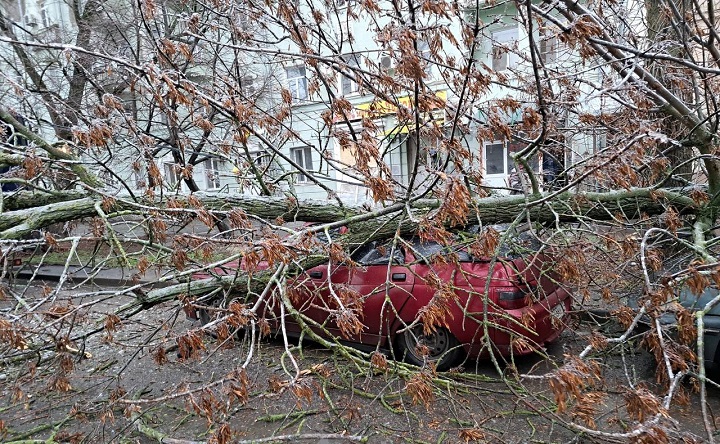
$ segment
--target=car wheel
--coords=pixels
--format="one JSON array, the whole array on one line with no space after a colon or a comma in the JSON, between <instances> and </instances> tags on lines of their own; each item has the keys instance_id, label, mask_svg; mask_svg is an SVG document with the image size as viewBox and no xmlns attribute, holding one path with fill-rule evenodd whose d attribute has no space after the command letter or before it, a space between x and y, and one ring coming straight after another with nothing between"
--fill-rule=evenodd
<instances>
[{"instance_id":1,"label":"car wheel","mask_svg":"<svg viewBox=\"0 0 720 444\"><path fill-rule=\"evenodd\" d=\"M437 370L443 371L452 367L458 360L461 355L462 351L458 341L447 329L440 327L436 328L434 332L427 335L424 334L422 325L418 325L410 329L407 329L396 335L396 348L399 356L407 362L414 365L421 366L427 362L434 362L436 366ZM427 354L423 353L427 350Z\"/></svg>"}]
</instances>

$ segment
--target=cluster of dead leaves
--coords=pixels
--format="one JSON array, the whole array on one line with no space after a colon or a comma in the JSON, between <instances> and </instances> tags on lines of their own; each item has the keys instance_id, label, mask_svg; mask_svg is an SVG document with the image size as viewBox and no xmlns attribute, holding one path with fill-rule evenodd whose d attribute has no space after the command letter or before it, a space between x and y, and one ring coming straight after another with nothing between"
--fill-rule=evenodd
<instances>
[{"instance_id":1,"label":"cluster of dead leaves","mask_svg":"<svg viewBox=\"0 0 720 444\"><path fill-rule=\"evenodd\" d=\"M405 388L406 392L411 396L412 403L417 405L422 403L429 412L432 403L435 399L432 380L433 378L433 374L427 370L423 370L414 373L407 382Z\"/></svg>"},{"instance_id":2,"label":"cluster of dead leaves","mask_svg":"<svg viewBox=\"0 0 720 444\"><path fill-rule=\"evenodd\" d=\"M573 417L579 419L591 427L595 427L595 417L602 404L605 394L601 392L588 390L597 386L601 381L601 374L600 367L595 361L585 361L577 357L566 355L566 363L555 371L549 381L550 387L553 393L559 415L571 410L569 405L573 404L572 413Z\"/></svg>"},{"instance_id":3,"label":"cluster of dead leaves","mask_svg":"<svg viewBox=\"0 0 720 444\"><path fill-rule=\"evenodd\" d=\"M424 279L428 286L434 290L434 294L430 302L419 310L418 319L422 324L424 334L429 335L435 332L438 327L442 327L449 328L449 323L453 318L451 310L452 305L457 299L457 294L452 282L447 282L441 279L436 274L430 274Z\"/></svg>"},{"instance_id":4,"label":"cluster of dead leaves","mask_svg":"<svg viewBox=\"0 0 720 444\"><path fill-rule=\"evenodd\" d=\"M0 318L0 343L6 344L12 348L17 349L23 350L27 348L27 342L24 336L9 322Z\"/></svg>"}]
</instances>

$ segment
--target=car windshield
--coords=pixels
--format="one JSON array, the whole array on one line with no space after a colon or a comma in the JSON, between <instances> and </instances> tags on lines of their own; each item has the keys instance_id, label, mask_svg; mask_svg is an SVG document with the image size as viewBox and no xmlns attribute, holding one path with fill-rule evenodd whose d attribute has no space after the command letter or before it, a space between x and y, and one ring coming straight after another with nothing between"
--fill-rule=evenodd
<instances>
[{"instance_id":1,"label":"car windshield","mask_svg":"<svg viewBox=\"0 0 720 444\"><path fill-rule=\"evenodd\" d=\"M455 256L458 262L478 262L487 261L489 257L478 257L471 254L472 244L476 242L480 227L472 226L464 233L455 237L451 245L446 246L433 241L421 241L418 237L414 237L410 240L410 244L417 258L426 262L431 262L438 256L448 257ZM519 257L534 251L538 251L541 245L537 238L527 233L517 233L507 238L495 251L497 256L507 258ZM496 225L490 228L501 233L508 227Z\"/></svg>"},{"instance_id":2,"label":"car windshield","mask_svg":"<svg viewBox=\"0 0 720 444\"><path fill-rule=\"evenodd\" d=\"M407 245L419 261L431 263L439 258L461 262L482 262L487 261L488 257L476 257L471 254L471 245L477 241L478 227L469 227L467 231L455 237L452 244L447 246L434 241L423 241L417 236L411 238L407 241ZM391 241L371 241L356 247L351 253L351 260L363 266L373 265L404 264L406 259L402 249L398 244L394 249ZM506 258L518 257L539 249L539 242L535 237L525 233L519 233L508 238L496 251L498 256ZM507 227L497 226L491 227L501 233Z\"/></svg>"},{"instance_id":3,"label":"car windshield","mask_svg":"<svg viewBox=\"0 0 720 444\"><path fill-rule=\"evenodd\" d=\"M392 243L382 244L374 241L362 245L352 252L351 259L361 265L374 265L401 264L405 262L404 255L399 247L392 249Z\"/></svg>"},{"instance_id":4,"label":"car windshield","mask_svg":"<svg viewBox=\"0 0 720 444\"><path fill-rule=\"evenodd\" d=\"M441 256L446 257L454 255L456 256L459 262L472 262L473 258L464 248L462 245L454 246L444 246L436 242L430 241L423 242L418 238L413 238L410 242L414 255L424 262L432 262L436 257Z\"/></svg>"}]
</instances>

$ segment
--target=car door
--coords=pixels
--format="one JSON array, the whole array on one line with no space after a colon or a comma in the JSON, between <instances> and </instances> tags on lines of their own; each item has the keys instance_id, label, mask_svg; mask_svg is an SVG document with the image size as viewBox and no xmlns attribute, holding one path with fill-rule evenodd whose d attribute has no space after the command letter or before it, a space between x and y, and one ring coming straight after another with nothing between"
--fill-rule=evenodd
<instances>
[{"instance_id":1,"label":"car door","mask_svg":"<svg viewBox=\"0 0 720 444\"><path fill-rule=\"evenodd\" d=\"M396 320L397 314L411 297L415 280L414 275L406 264L404 252L400 246L389 243L384 244L376 242L371 242L354 252L352 258L359 265L351 269L349 275L349 288L362 298L362 315L363 331L358 334L353 334L349 339L367 345L384 345Z\"/></svg>"},{"instance_id":2,"label":"car door","mask_svg":"<svg viewBox=\"0 0 720 444\"><path fill-rule=\"evenodd\" d=\"M328 328L333 328L329 324L332 312L337 309L337 305L332 303L329 289L333 281L332 277L328 278L328 273L335 276L335 280L344 281L337 276L344 273L338 266L323 264L303 271L294 278L288 281L287 291L288 297L294 308L317 323ZM299 327L293 319L287 318L286 325L292 331L300 331ZM315 328L318 333L322 333L322 328Z\"/></svg>"},{"instance_id":3,"label":"car door","mask_svg":"<svg viewBox=\"0 0 720 444\"><path fill-rule=\"evenodd\" d=\"M383 345L396 318L396 314L411 296L414 277L405 263L405 257L400 247L376 242L370 242L362 245L352 252L351 259L357 265L341 264L322 265L305 271L290 282L288 287L290 300L295 308L322 327L313 329L320 334L328 333L347 341L374 346L379 344ZM347 320L350 309L362 326L357 330L350 328L341 329L339 319ZM299 329L294 323L288 321L290 331ZM341 306L347 309L343 314Z\"/></svg>"}]
</instances>

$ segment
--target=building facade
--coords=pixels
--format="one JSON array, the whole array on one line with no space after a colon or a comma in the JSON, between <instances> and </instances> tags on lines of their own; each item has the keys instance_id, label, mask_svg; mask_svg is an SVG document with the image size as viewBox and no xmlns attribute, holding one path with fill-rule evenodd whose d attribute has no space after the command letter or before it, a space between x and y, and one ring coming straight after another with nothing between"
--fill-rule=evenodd
<instances>
[{"instance_id":1,"label":"building facade","mask_svg":"<svg viewBox=\"0 0 720 444\"><path fill-rule=\"evenodd\" d=\"M374 11L368 4L349 0L330 3L309 2L289 9L282 4L242 9L242 3L232 5L232 25L201 31L197 21L211 23L209 17L180 5L151 13L139 8L107 3L102 8L113 11L95 18L100 23L136 23L94 39L106 46L92 49L107 56L85 66L97 75L88 89L101 87L105 94L86 94L83 106L105 108L97 122L70 118L66 129L78 140L107 126L112 141L99 142L79 153L104 167L99 172L110 190L159 188L168 193L204 190L232 193L292 194L300 198L338 199L350 203L373 203L394 196L422 196L454 177L462 178L473 191L508 193L508 179L518 168L515 158L519 154L547 185L590 154L605 149L608 140L600 127L583 124L580 115L608 112L602 97L593 97L594 86L609 75L599 64L572 78L563 74L576 71L581 61L575 49L561 41L559 28L548 21L527 23L511 4L476 4L448 12L395 10L393 3L378 2ZM48 51L47 80L56 79L59 92L71 88L67 72L73 65L69 52L51 44L80 44L84 11L73 10L67 2L3 1L4 17L14 24L14 39L50 44L49 49L32 49L36 55ZM25 87L33 82L15 50L3 43L4 64L15 64L15 70L4 70L3 97L51 141L58 133L58 124L29 99L13 97L13 85ZM143 85L129 76L117 74L132 68L158 83ZM542 117L535 80L541 73L547 98ZM541 144L535 143L541 133L538 118L546 122ZM140 26L151 17L152 25Z\"/></svg>"}]
</instances>

